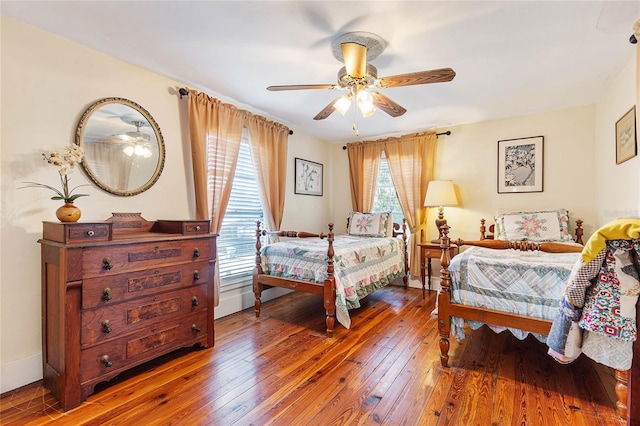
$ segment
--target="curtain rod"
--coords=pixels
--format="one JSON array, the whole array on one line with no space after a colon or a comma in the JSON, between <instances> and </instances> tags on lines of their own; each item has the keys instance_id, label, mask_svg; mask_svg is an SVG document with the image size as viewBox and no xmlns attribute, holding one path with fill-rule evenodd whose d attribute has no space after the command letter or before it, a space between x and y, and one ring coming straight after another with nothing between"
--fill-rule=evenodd
<instances>
[{"instance_id":1,"label":"curtain rod","mask_svg":"<svg viewBox=\"0 0 640 426\"><path fill-rule=\"evenodd\" d=\"M178 92L179 92L180 96L180 100L181 98L182 100L183 96L188 96L188 90L185 88L179 88ZM293 130L289 129L289 135L293 135L294 134Z\"/></svg>"},{"instance_id":2,"label":"curtain rod","mask_svg":"<svg viewBox=\"0 0 640 426\"><path fill-rule=\"evenodd\" d=\"M437 138L438 137L442 135L451 135L452 132L449 130L447 130L447 131L439 133L436 133ZM342 149L345 150L347 149L347 146L345 145L343 145Z\"/></svg>"}]
</instances>

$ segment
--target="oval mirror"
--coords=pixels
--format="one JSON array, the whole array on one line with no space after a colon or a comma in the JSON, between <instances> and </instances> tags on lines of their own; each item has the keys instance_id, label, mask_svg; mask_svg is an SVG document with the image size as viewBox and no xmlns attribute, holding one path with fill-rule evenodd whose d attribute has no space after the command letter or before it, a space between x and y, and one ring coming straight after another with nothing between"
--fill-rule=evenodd
<instances>
[{"instance_id":1,"label":"oval mirror","mask_svg":"<svg viewBox=\"0 0 640 426\"><path fill-rule=\"evenodd\" d=\"M136 103L122 98L106 98L98 101L89 107L80 119L76 133L76 143L84 149L85 155L82 164L89 177L103 190L121 196L130 196L138 194L150 188L158 179L164 166L165 150L163 138L158 125L151 115L142 107Z\"/></svg>"}]
</instances>

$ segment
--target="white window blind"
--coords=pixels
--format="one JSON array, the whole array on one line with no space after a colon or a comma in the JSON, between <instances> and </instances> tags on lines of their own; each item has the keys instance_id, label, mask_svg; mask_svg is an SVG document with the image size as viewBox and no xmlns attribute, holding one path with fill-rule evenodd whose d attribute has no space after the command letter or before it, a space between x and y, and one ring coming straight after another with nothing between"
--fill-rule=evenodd
<instances>
[{"instance_id":1,"label":"white window blind","mask_svg":"<svg viewBox=\"0 0 640 426\"><path fill-rule=\"evenodd\" d=\"M219 266L221 281L221 289L229 290L247 285L247 278L251 276L255 265L256 221L262 219L262 211L248 140L243 136L228 206L225 214L217 241Z\"/></svg>"}]
</instances>

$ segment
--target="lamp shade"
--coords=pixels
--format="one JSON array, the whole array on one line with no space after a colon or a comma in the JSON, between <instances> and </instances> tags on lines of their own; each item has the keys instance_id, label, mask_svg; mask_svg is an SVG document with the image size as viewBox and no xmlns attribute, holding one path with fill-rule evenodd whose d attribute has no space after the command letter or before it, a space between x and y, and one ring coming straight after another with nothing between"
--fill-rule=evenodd
<instances>
[{"instance_id":1,"label":"lamp shade","mask_svg":"<svg viewBox=\"0 0 640 426\"><path fill-rule=\"evenodd\" d=\"M458 200L455 191L453 182L450 180L433 180L429 182L425 199L424 206L428 207L435 206L441 207L442 206L453 206L458 205Z\"/></svg>"}]
</instances>

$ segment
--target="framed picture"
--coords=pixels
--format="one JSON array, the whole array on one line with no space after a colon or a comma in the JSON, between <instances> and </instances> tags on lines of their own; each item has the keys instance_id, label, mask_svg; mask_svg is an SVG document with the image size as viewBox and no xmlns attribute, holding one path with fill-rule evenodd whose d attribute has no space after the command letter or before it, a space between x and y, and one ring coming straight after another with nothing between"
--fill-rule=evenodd
<instances>
[{"instance_id":1,"label":"framed picture","mask_svg":"<svg viewBox=\"0 0 640 426\"><path fill-rule=\"evenodd\" d=\"M637 154L636 118L635 109L634 105L630 110L621 117L616 123L616 164L620 164L636 156Z\"/></svg>"},{"instance_id":2,"label":"framed picture","mask_svg":"<svg viewBox=\"0 0 640 426\"><path fill-rule=\"evenodd\" d=\"M323 164L313 162L299 158L295 158L295 188L294 193L298 194L319 196L323 195Z\"/></svg>"},{"instance_id":3,"label":"framed picture","mask_svg":"<svg viewBox=\"0 0 640 426\"><path fill-rule=\"evenodd\" d=\"M543 192L543 160L544 136L534 136L525 138L505 140L498 141L498 193Z\"/></svg>"}]
</instances>

